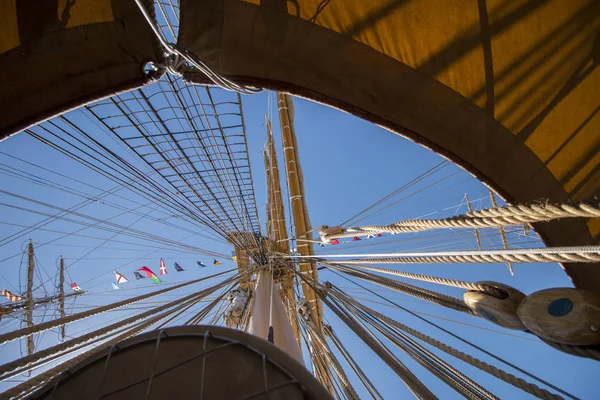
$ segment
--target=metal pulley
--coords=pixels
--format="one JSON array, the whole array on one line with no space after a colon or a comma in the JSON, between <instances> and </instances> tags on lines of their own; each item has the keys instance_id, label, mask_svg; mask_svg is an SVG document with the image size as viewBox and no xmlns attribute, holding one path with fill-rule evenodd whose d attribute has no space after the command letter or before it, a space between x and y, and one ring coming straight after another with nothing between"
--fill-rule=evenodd
<instances>
[{"instance_id":1,"label":"metal pulley","mask_svg":"<svg viewBox=\"0 0 600 400\"><path fill-rule=\"evenodd\" d=\"M319 232L320 238L323 243L327 244L331 243L332 239L329 239L328 236L333 235L342 234L344 231L342 227L340 226L336 226L332 227L324 225L320 227Z\"/></svg>"},{"instance_id":2,"label":"metal pulley","mask_svg":"<svg viewBox=\"0 0 600 400\"><path fill-rule=\"evenodd\" d=\"M517 309L519 305L526 297L524 293L510 286L498 282L488 281L482 281L478 284L489 286L494 288L494 295L488 292L476 291L469 291L463 294L463 298L466 304L479 316L489 321L506 328L517 330L526 330L526 327L517 315Z\"/></svg>"},{"instance_id":3,"label":"metal pulley","mask_svg":"<svg viewBox=\"0 0 600 400\"><path fill-rule=\"evenodd\" d=\"M596 345L600 344L600 295L585 290L569 288L553 288L535 292L526 297L517 310L517 314L527 328L533 333L543 339L562 344L584 346Z\"/></svg>"}]
</instances>

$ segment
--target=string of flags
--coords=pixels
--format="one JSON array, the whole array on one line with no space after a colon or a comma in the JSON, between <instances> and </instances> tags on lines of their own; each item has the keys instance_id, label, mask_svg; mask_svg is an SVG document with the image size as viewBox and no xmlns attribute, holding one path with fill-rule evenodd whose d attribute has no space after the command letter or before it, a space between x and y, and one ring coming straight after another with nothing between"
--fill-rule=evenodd
<instances>
[{"instance_id":1,"label":"string of flags","mask_svg":"<svg viewBox=\"0 0 600 400\"><path fill-rule=\"evenodd\" d=\"M355 242L363 240L358 236L354 236L351 240L347 240L341 241L337 239L333 239L329 244L333 245L337 245L341 243L343 244L346 243ZM365 239L373 239L384 236L380 233L376 233L378 234L373 233L375 234L368 234ZM319 243L319 247L324 247L328 244L320 242L322 243ZM393 236L396 233L392 233Z\"/></svg>"},{"instance_id":2,"label":"string of flags","mask_svg":"<svg viewBox=\"0 0 600 400\"><path fill-rule=\"evenodd\" d=\"M141 266L138 270L133 271L135 279L137 280L149 278L154 284L159 284L163 282L152 270L145 266ZM111 282L111 286L113 290L118 290L122 288L119 285L129 282L129 279L123 274L114 269L115 278L114 282ZM6 290L2 290L0 293L10 301L15 302L22 301L23 297ZM168 271L163 259L161 257L159 267L159 271L160 275L167 275ZM84 290L79 287L74 281L69 285L73 291L77 293L84 293ZM175 261L173 265L177 272L184 272L185 270ZM223 264L223 263L213 258L213 266L217 266ZM202 268L208 267L201 261L197 261L197 265Z\"/></svg>"}]
</instances>

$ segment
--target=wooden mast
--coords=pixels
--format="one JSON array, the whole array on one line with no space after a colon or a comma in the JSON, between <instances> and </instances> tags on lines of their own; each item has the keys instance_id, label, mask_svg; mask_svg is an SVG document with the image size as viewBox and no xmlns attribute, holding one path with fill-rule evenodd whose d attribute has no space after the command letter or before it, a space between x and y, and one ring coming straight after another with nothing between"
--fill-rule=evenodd
<instances>
[{"instance_id":1,"label":"wooden mast","mask_svg":"<svg viewBox=\"0 0 600 400\"><path fill-rule=\"evenodd\" d=\"M292 216L293 216L297 250L299 255L313 255L312 238L311 227L306 207L302 174L299 164L295 135L293 127L293 117L290 112L292 101L289 95L278 92L277 96L283 146ZM306 283L302 282L303 293L305 298L310 306L318 328L321 329L322 321L322 306L314 291ZM299 263L300 273L310 280L316 281L318 277L316 265L310 262Z\"/></svg>"},{"instance_id":2,"label":"wooden mast","mask_svg":"<svg viewBox=\"0 0 600 400\"><path fill-rule=\"evenodd\" d=\"M280 181L279 169L273 135L270 120L266 120L268 141L265 153L265 164L267 177L268 199L267 214L270 210L270 223L272 227L273 237L279 251L285 253L289 253L289 245L287 240L287 227L285 221L285 216L283 199ZM285 271L285 276L281 280L281 296L283 301L286 306L287 313L299 348L302 349L301 340L297 316L295 296L293 284L293 276L289 271Z\"/></svg>"},{"instance_id":3,"label":"wooden mast","mask_svg":"<svg viewBox=\"0 0 600 400\"><path fill-rule=\"evenodd\" d=\"M59 272L59 288L58 286L59 291L58 295L60 319L65 317L64 301L65 297L64 288L64 260L62 255L60 259ZM65 337L65 325L63 324L60 329L61 335L61 340L64 341Z\"/></svg>"},{"instance_id":4,"label":"wooden mast","mask_svg":"<svg viewBox=\"0 0 600 400\"><path fill-rule=\"evenodd\" d=\"M304 191L303 178L299 160L293 121L293 105L291 97L286 94L278 92L277 97L283 148L289 194L291 206L291 211L294 223L294 233L296 240L297 251L299 255L313 255L311 224L308 215ZM315 347L311 346L309 350L313 355L312 362L315 374L323 385L328 389L330 393L334 393L333 381L327 365L323 363L323 359ZM313 289L303 281L302 286L304 297L309 306L318 331L322 334L322 304ZM309 280L314 281L318 280L317 264L309 262L299 263L299 272Z\"/></svg>"},{"instance_id":5,"label":"wooden mast","mask_svg":"<svg viewBox=\"0 0 600 400\"><path fill-rule=\"evenodd\" d=\"M34 269L34 251L31 239L28 246L28 258L27 281L26 304L26 321L27 327L33 326L33 291ZM30 334L27 338L27 354L30 355L34 352L33 336Z\"/></svg>"}]
</instances>

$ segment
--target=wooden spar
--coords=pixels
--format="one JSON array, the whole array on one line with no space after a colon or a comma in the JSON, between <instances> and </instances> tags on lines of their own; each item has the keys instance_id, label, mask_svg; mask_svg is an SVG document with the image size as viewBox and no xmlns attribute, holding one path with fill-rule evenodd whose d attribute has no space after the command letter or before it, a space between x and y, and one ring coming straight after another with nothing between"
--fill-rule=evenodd
<instances>
[{"instance_id":1,"label":"wooden spar","mask_svg":"<svg viewBox=\"0 0 600 400\"><path fill-rule=\"evenodd\" d=\"M285 221L285 216L283 198L281 189L279 169L272 130L271 123L268 119L266 120L268 141L265 153L265 165L269 192L267 209L271 211L271 223L273 230L273 239L277 245L278 250L285 253L289 253L289 243L287 240L287 229ZM302 350L302 345L297 317L293 278L292 274L287 270L285 276L281 280L281 297L286 309L298 347Z\"/></svg>"},{"instance_id":2,"label":"wooden spar","mask_svg":"<svg viewBox=\"0 0 600 400\"><path fill-rule=\"evenodd\" d=\"M500 234L502 243L504 249L508 249L508 244L505 233L504 227L500 226L499 229ZM497 205L494 192L490 189L489 192L492 205L493 208L497 208ZM512 262L507 262L507 265L509 269L510 274L514 276L514 271Z\"/></svg>"},{"instance_id":3,"label":"wooden spar","mask_svg":"<svg viewBox=\"0 0 600 400\"><path fill-rule=\"evenodd\" d=\"M274 212L273 219L274 227L276 231L275 240L282 245L281 250L287 253L289 249L288 242L279 242L287 238L287 228L285 218L283 198L281 190L279 168L271 126L271 122L267 121L268 146L270 165L270 175L273 200L272 208Z\"/></svg>"},{"instance_id":4,"label":"wooden spar","mask_svg":"<svg viewBox=\"0 0 600 400\"><path fill-rule=\"evenodd\" d=\"M479 230L478 228L474 228L474 230L478 247L479 250L482 250L481 241ZM465 193L465 198L469 213L470 212L473 212L472 207L469 199L468 194Z\"/></svg>"},{"instance_id":5,"label":"wooden spar","mask_svg":"<svg viewBox=\"0 0 600 400\"><path fill-rule=\"evenodd\" d=\"M34 253L32 241L30 240L28 247L28 258L27 281L26 306L26 321L27 327L33 326L33 291L34 269ZM27 338L27 354L31 355L34 351L33 335L29 335Z\"/></svg>"},{"instance_id":6,"label":"wooden spar","mask_svg":"<svg viewBox=\"0 0 600 400\"><path fill-rule=\"evenodd\" d=\"M308 217L304 195L304 188L298 158L298 154L290 109L292 105L291 99L288 95L278 92L277 95L282 137L283 144L288 186L291 205L291 210L294 222L294 229L298 254L305 255L313 255L312 244L305 240L312 240L312 234L307 232L311 230L310 222ZM304 281L302 285L304 296L310 305L318 327L320 330L322 323L322 307L318 298L312 289ZM300 273L310 280L316 281L319 277L315 263L299 263Z\"/></svg>"},{"instance_id":7,"label":"wooden spar","mask_svg":"<svg viewBox=\"0 0 600 400\"><path fill-rule=\"evenodd\" d=\"M58 286L59 291L58 295L60 319L65 318L64 301L65 297L64 290L64 260L62 255L60 259L59 272L59 288ZM64 341L65 337L65 325L63 324L60 329L61 335L61 340Z\"/></svg>"},{"instance_id":8,"label":"wooden spar","mask_svg":"<svg viewBox=\"0 0 600 400\"><path fill-rule=\"evenodd\" d=\"M304 189L302 173L299 160L295 134L293 126L293 116L291 112L293 105L291 97L286 94L278 92L277 94L280 123L289 195L291 206L291 211L294 223L294 234L296 238L296 245L298 254L305 255L313 255L312 243L305 240L312 240L311 226L307 211L306 202L304 196ZM322 305L314 290L303 281L302 286L304 297L307 301L319 331L322 329ZM321 383L328 389L330 393L334 393L334 389L331 374L328 368L313 357L312 361L313 367ZM309 263L299 263L299 272L310 280L317 281L318 275L316 264L308 262ZM315 350L309 349L311 353Z\"/></svg>"},{"instance_id":9,"label":"wooden spar","mask_svg":"<svg viewBox=\"0 0 600 400\"><path fill-rule=\"evenodd\" d=\"M272 192L272 187L270 171L270 163L266 146L263 150L264 159L266 175L267 191L266 211L267 217L266 226L267 236L273 240L275 240L275 229L273 221L274 211L274 204Z\"/></svg>"}]
</instances>

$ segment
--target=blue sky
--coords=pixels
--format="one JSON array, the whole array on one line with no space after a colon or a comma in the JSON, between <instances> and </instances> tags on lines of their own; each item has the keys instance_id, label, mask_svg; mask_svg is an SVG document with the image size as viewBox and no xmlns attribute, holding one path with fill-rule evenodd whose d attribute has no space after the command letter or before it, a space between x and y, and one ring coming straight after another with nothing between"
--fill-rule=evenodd
<instances>
[{"instance_id":1,"label":"blue sky","mask_svg":"<svg viewBox=\"0 0 600 400\"><path fill-rule=\"evenodd\" d=\"M313 226L339 224L440 162L442 158L412 142L352 116L303 99L295 99L298 146L305 179L306 198ZM38 230L0 247L0 286L17 293L24 290L25 265L21 253L29 238L34 242L38 264L36 286L44 282L36 291L38 296L55 293L54 280L58 256L64 255L68 269L68 282L77 282L88 294L67 303L72 311L80 311L154 289L147 280L135 281L133 271L144 264L158 273L159 257L164 259L170 272L164 279L163 286L186 281L235 266L230 260L218 267L201 269L194 264L199 260L210 266L213 257L119 235L88 255L103 240L71 235L52 243L44 244L60 236L59 232L73 232L82 227L62 220L43 227L54 232ZM482 347L582 398L594 398L594 379L600 372L599 363L562 354L541 343L531 335L503 329L485 321L364 283L368 287L389 298ZM468 193L475 209L490 205L488 190L472 176L451 164L423 182L395 197L394 201L412 195L362 222L375 224L425 216L439 218L465 212L464 194ZM52 180L92 196L116 185L23 133L0 143L0 167L21 169L38 175L46 184ZM228 255L232 248L214 235L155 210L141 197L124 190L117 192L125 198L111 196L82 208L80 212L102 219L115 217L123 212L105 203L133 209L156 218L167 218L181 228L168 226L127 213L114 219L119 224L191 245ZM401 270L470 281L491 280L507 283L527 294L547 287L569 287L572 283L557 264L516 264L513 278L504 264L468 265L410 265L393 267ZM318 254L358 252L381 252L412 249L474 249L476 245L473 231L448 231L404 236L396 235L315 249ZM268 109L268 93L242 97L257 203L262 225L265 221L265 182L262 152L265 135L264 116ZM410 394L389 368L330 313L326 311L326 317L356 359L386 398L400 398ZM373 308L490 363L490 359L398 309L377 303L382 301L324 269L319 277L334 283ZM2 169L0 188L67 209L85 198L10 176ZM501 398L530 398L527 394L442 353L443 358ZM4 238L45 217L2 205L0 209L0 238ZM457 394L394 348L395 353L441 398L460 398ZM130 308L69 325L67 333L74 336L140 310ZM508 235L511 247L541 246L534 234L525 237L520 229L511 229ZM0 193L0 203L52 213L56 211ZM98 138L110 144L110 139L79 112L70 114ZM15 342L0 349L0 362L20 356L20 344ZM483 246L497 249L500 244L497 230L483 230ZM114 268L131 279L120 291L113 291L109 285L114 279ZM461 298L462 290L430 284L409 282ZM49 332L35 340L42 346L57 343L57 332ZM283 167L276 110L271 110L280 163ZM89 228L77 234L109 239L113 234ZM73 178L76 182L29 165L10 156L17 157ZM5 318L0 324L1 333L16 328L19 322ZM163 297L167 301L187 292L182 290ZM172 267L176 260L186 272L176 273ZM57 314L55 308L48 308L46 318ZM357 381L353 381L360 395L365 394Z\"/></svg>"}]
</instances>

